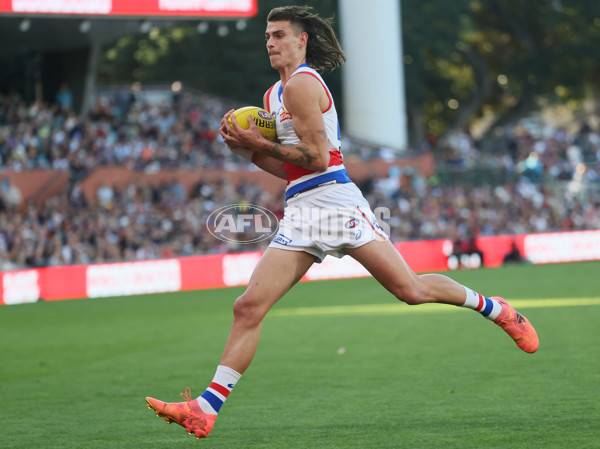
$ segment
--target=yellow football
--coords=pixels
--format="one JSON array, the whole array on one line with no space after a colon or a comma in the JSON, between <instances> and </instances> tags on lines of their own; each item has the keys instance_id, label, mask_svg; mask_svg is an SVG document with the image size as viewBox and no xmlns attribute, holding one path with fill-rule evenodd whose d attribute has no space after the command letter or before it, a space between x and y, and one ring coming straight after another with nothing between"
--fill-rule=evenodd
<instances>
[{"instance_id":1,"label":"yellow football","mask_svg":"<svg viewBox=\"0 0 600 449\"><path fill-rule=\"evenodd\" d=\"M248 106L235 110L232 114L241 128L245 129L249 129L248 115L252 116L256 125L264 137L269 140L274 141L277 137L275 120L269 112L261 108L253 106ZM231 116L229 119L231 124Z\"/></svg>"}]
</instances>

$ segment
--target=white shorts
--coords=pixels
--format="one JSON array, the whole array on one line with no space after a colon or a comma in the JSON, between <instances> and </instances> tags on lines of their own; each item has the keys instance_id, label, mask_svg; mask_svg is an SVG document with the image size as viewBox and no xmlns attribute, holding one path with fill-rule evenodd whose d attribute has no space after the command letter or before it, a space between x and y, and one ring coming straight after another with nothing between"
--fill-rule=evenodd
<instances>
[{"instance_id":1,"label":"white shorts","mask_svg":"<svg viewBox=\"0 0 600 449\"><path fill-rule=\"evenodd\" d=\"M279 225L278 233L268 247L297 251L304 251L315 256L319 264L328 254L340 258L345 255L344 248L357 248L376 239L388 239L387 235L380 226L368 203L354 183L346 183L326 185L309 190L289 199L284 210L284 216Z\"/></svg>"}]
</instances>

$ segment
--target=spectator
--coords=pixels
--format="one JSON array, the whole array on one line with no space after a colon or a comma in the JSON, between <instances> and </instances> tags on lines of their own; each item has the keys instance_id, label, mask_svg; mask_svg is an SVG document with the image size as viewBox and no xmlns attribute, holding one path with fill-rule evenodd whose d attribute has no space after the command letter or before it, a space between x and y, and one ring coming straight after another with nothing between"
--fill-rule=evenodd
<instances>
[{"instance_id":1,"label":"spectator","mask_svg":"<svg viewBox=\"0 0 600 449\"><path fill-rule=\"evenodd\" d=\"M513 240L511 244L511 250L505 255L503 260L504 264L515 263L520 263L524 261L524 259L521 254L517 246L515 241Z\"/></svg>"},{"instance_id":2,"label":"spectator","mask_svg":"<svg viewBox=\"0 0 600 449\"><path fill-rule=\"evenodd\" d=\"M67 82L62 82L56 96L56 104L60 112L68 113L73 110L73 96Z\"/></svg>"},{"instance_id":3,"label":"spectator","mask_svg":"<svg viewBox=\"0 0 600 449\"><path fill-rule=\"evenodd\" d=\"M0 183L0 196L5 206L9 208L13 208L19 205L22 201L22 197L20 189L15 185L8 178L4 178Z\"/></svg>"}]
</instances>

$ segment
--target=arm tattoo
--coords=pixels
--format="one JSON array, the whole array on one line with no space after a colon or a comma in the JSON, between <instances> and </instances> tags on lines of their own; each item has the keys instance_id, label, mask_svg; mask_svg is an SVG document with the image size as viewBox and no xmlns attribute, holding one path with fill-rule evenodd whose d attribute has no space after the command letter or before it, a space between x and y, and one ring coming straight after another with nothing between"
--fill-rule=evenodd
<instances>
[{"instance_id":1,"label":"arm tattoo","mask_svg":"<svg viewBox=\"0 0 600 449\"><path fill-rule=\"evenodd\" d=\"M288 152L284 152L281 145L277 143L272 143L272 145L268 146L267 149L271 156L272 156L278 159L289 156L289 150Z\"/></svg>"},{"instance_id":2,"label":"arm tattoo","mask_svg":"<svg viewBox=\"0 0 600 449\"><path fill-rule=\"evenodd\" d=\"M305 168L310 168L312 164L314 159L312 155L310 154L310 150L304 146L300 145L294 147L295 149L300 151L301 154L296 157L295 158L291 151L286 151L280 144L276 143L272 143L267 149L269 154L273 157L280 160Z\"/></svg>"},{"instance_id":3,"label":"arm tattoo","mask_svg":"<svg viewBox=\"0 0 600 449\"><path fill-rule=\"evenodd\" d=\"M308 148L301 146L296 146L295 148L301 152L301 155L297 157L296 162L297 160L299 166L304 166L302 167L310 168L313 162L313 158L310 154L310 152Z\"/></svg>"},{"instance_id":4,"label":"arm tattoo","mask_svg":"<svg viewBox=\"0 0 600 449\"><path fill-rule=\"evenodd\" d=\"M314 155L311 154L309 148L303 145L298 145L293 148L299 151L299 155L295 156L292 151L288 150L286 151L283 146L277 143L273 143L267 147L268 153L274 158L288 162L301 167L310 169L314 161ZM319 129L318 133L327 139L326 131Z\"/></svg>"}]
</instances>

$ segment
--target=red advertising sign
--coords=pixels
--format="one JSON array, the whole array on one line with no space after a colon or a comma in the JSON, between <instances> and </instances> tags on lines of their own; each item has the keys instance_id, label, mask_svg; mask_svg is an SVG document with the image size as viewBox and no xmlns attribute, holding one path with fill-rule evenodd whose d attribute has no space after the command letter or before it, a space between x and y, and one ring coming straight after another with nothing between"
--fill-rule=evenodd
<instances>
[{"instance_id":1,"label":"red advertising sign","mask_svg":"<svg viewBox=\"0 0 600 449\"><path fill-rule=\"evenodd\" d=\"M164 259L152 261L143 261L88 265L86 272L87 297L92 298L114 296L123 296L141 294L177 291L181 291L181 267L178 259Z\"/></svg>"},{"instance_id":2,"label":"red advertising sign","mask_svg":"<svg viewBox=\"0 0 600 449\"><path fill-rule=\"evenodd\" d=\"M0 305L31 303L41 299L48 301L81 298L92 298L240 286L247 285L253 270L262 255L260 251L251 252L192 256L183 258L87 265L55 266L33 269L0 272ZM493 236L480 237L477 242L485 267L496 267L502 265L506 254L516 248L524 260L537 264L600 260L600 230ZM415 272L448 271L448 257L453 249L451 240L435 240L400 242L396 246L406 261ZM306 281L366 277L370 276L365 268L349 256L339 259L328 257L323 263L313 265L301 280Z\"/></svg>"},{"instance_id":3,"label":"red advertising sign","mask_svg":"<svg viewBox=\"0 0 600 449\"><path fill-rule=\"evenodd\" d=\"M248 17L255 16L258 11L257 0L0 0L0 13L29 14L56 14L89 15L128 16L142 16L146 17L157 16L186 17Z\"/></svg>"}]
</instances>

